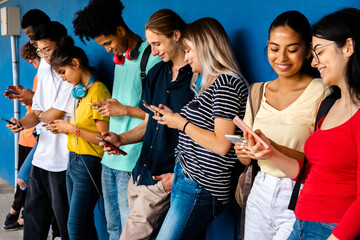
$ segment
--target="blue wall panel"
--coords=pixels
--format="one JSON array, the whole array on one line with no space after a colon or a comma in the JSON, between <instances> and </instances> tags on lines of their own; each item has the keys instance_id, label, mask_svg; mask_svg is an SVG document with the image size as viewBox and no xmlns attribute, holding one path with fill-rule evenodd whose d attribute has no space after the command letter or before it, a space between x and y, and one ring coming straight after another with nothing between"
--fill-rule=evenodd
<instances>
[{"instance_id":1,"label":"blue wall panel","mask_svg":"<svg viewBox=\"0 0 360 240\"><path fill-rule=\"evenodd\" d=\"M244 75L251 82L268 81L277 77L268 64L264 50L267 38L268 28L272 20L280 13L287 10L298 10L308 17L310 24L314 23L327 14L345 7L353 7L360 8L360 0L290 0L259 0L255 1L241 0L225 0L221 1L209 0L184 1L148 0L123 0L125 8L123 14L125 21L134 32L144 37L144 25L153 12L163 8L169 8L177 12L187 23L202 17L210 16L219 20L225 28L229 36L234 50ZM88 55L91 63L98 68L108 86L112 85L112 54L105 52L104 48L99 46L93 41L88 42L87 45L83 45L78 38L74 36L72 22L75 12L85 7L89 1L85 0L34 0L30 1L20 0L10 0L0 5L0 8L8 6L20 6L21 15L33 8L38 8L46 12L52 19L63 23L74 38L76 44L84 49ZM1 155L0 164L0 176L13 185L14 181L13 145L14 139L13 135L5 126L5 122L0 124L0 151ZM8 85L12 85L12 71L10 45L10 36L0 36L0 92L4 90ZM222 225L221 231L211 231L210 238L215 239L233 239L231 231L226 227L233 226L230 209L227 214L218 219L213 225ZM31 88L33 79L36 72L31 65L22 60L18 53L19 63L19 81L24 87ZM13 104L4 97L0 95L0 108L1 116L10 119L13 115ZM107 236L104 230L105 226L102 218L96 209L97 227L101 229L100 234L105 240ZM23 33L16 40L18 49L28 41ZM25 114L25 108L21 107L21 114Z\"/></svg>"}]
</instances>

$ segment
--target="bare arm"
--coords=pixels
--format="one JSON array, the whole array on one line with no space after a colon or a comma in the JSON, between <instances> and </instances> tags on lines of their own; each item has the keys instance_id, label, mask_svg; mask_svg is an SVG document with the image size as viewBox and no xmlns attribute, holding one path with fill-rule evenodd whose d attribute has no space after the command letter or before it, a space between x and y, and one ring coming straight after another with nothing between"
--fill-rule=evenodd
<instances>
[{"instance_id":1,"label":"bare arm","mask_svg":"<svg viewBox=\"0 0 360 240\"><path fill-rule=\"evenodd\" d=\"M235 134L235 124L230 120L225 119L216 117L214 121L214 132L203 129L191 123L186 124L185 132L189 137L201 146L211 151L221 155L225 155L228 152L232 145L233 144L224 137L225 134ZM170 128L178 129L179 131L183 130L187 120L183 118L180 114L170 112L171 110L166 107L162 109L154 106L150 106L155 110L163 116L156 114L154 118L159 124L166 125Z\"/></svg>"},{"instance_id":2,"label":"bare arm","mask_svg":"<svg viewBox=\"0 0 360 240\"><path fill-rule=\"evenodd\" d=\"M105 139L113 144L118 147L129 144L140 142L142 141L146 131L146 128L149 116L150 115L146 114L144 121L136 127L128 131L118 135L112 132L106 132L102 133L102 136L106 138ZM113 151L110 147L106 147L104 143L100 141L99 145L104 147L104 151L109 153L110 154L118 155L119 153Z\"/></svg>"},{"instance_id":3,"label":"bare arm","mask_svg":"<svg viewBox=\"0 0 360 240\"><path fill-rule=\"evenodd\" d=\"M97 111L104 116L120 116L125 115L141 119L145 119L145 112L143 111L138 107L134 107L121 104L118 100L111 98L113 99L107 99L103 101L94 103L92 103L93 108L98 110Z\"/></svg>"},{"instance_id":4,"label":"bare arm","mask_svg":"<svg viewBox=\"0 0 360 240\"><path fill-rule=\"evenodd\" d=\"M79 128L78 129L79 133L79 137L80 137L86 141L91 143L98 144L99 140L95 137L102 137L101 133L105 132L109 130L109 122L107 121L100 120L96 120L96 126L98 131L90 131L85 129ZM67 134L76 132L75 131L75 125L72 124L63 120L55 120L51 122L50 123L46 128L48 130L55 134L60 133Z\"/></svg>"}]
</instances>

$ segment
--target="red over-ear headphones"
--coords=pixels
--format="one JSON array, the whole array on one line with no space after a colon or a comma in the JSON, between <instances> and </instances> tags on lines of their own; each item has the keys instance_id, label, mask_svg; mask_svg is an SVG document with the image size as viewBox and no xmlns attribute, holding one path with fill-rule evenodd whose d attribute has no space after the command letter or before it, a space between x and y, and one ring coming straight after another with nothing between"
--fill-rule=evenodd
<instances>
[{"instance_id":1,"label":"red over-ear headphones","mask_svg":"<svg viewBox=\"0 0 360 240\"><path fill-rule=\"evenodd\" d=\"M125 61L125 58L131 61L135 60L139 54L139 52L138 50L142 42L143 42L140 36L136 35L138 36L138 40L136 45L134 48L130 48L126 50L125 55L125 57L121 55L114 54L113 59L114 64L123 65Z\"/></svg>"}]
</instances>

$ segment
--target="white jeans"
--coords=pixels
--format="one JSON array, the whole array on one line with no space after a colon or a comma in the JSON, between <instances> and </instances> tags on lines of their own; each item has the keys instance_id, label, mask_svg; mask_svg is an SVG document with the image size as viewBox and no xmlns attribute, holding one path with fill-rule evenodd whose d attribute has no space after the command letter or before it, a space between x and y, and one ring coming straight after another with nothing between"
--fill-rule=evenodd
<instances>
[{"instance_id":1,"label":"white jeans","mask_svg":"<svg viewBox=\"0 0 360 240\"><path fill-rule=\"evenodd\" d=\"M295 216L293 211L287 209L290 199L293 187L296 183L289 178L277 178L259 171L256 177L246 204L245 231L245 240L266 240L270 239L279 240L286 240L289 236L293 228L293 225L295 221Z\"/></svg>"}]
</instances>

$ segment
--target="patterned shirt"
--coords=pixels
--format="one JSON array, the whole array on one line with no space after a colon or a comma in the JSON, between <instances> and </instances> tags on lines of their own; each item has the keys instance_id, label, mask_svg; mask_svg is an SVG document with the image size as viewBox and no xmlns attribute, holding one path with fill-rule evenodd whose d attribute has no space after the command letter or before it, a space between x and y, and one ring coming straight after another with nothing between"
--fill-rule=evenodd
<instances>
[{"instance_id":1,"label":"patterned shirt","mask_svg":"<svg viewBox=\"0 0 360 240\"><path fill-rule=\"evenodd\" d=\"M240 77L236 77L229 75L221 74L208 88L192 101L182 108L180 114L190 122L203 129L214 132L214 120L216 117L231 120L236 116L243 118L245 111L246 103L248 92L246 80ZM238 161L234 150L232 147L225 156L220 155L202 147L185 134L181 132L179 135L179 143L176 152L181 155L181 164L184 170L185 175L189 177L207 190L220 201L226 203L230 201L231 178L232 170ZM241 130L236 128L235 134L240 134Z\"/></svg>"}]
</instances>

